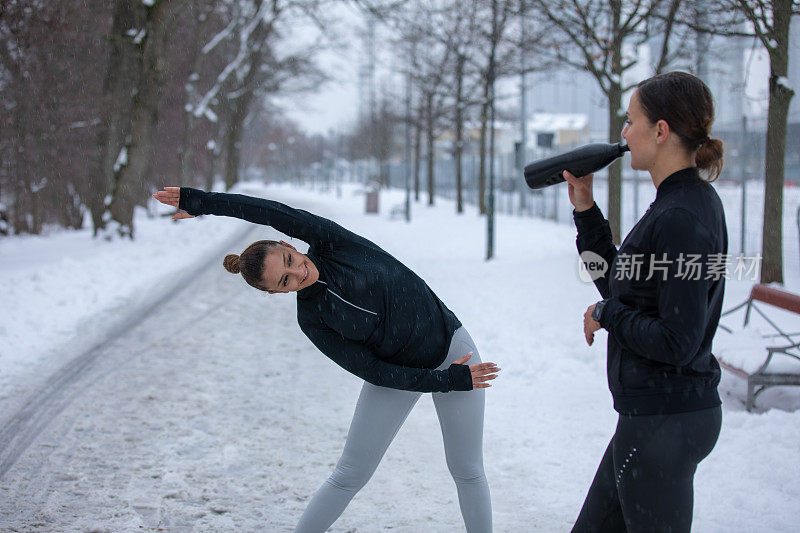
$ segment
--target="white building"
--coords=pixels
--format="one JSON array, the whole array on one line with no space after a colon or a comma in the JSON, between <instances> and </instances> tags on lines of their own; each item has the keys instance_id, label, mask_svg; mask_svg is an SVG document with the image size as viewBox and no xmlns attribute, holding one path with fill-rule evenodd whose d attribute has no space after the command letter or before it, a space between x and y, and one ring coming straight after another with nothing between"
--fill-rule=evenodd
<instances>
[{"instance_id":1,"label":"white building","mask_svg":"<svg viewBox=\"0 0 800 533\"><path fill-rule=\"evenodd\" d=\"M557 115L570 114L578 114L586 117L589 130L589 135L592 140L603 140L607 139L608 117L606 99L595 78L589 73L566 67L555 71L543 73L536 73L528 76L527 87L528 100L526 106L531 114L553 114Z\"/></svg>"},{"instance_id":2,"label":"white building","mask_svg":"<svg viewBox=\"0 0 800 533\"><path fill-rule=\"evenodd\" d=\"M527 134L529 147L537 146L543 148L570 147L585 144L590 141L590 129L588 115L579 113L533 113L527 121Z\"/></svg>"}]
</instances>

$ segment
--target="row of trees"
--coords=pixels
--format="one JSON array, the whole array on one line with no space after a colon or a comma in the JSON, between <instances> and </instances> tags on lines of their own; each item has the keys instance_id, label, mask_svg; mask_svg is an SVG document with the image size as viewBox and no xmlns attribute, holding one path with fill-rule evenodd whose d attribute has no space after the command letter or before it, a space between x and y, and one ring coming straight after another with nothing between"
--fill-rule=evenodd
<instances>
[{"instance_id":1,"label":"row of trees","mask_svg":"<svg viewBox=\"0 0 800 533\"><path fill-rule=\"evenodd\" d=\"M622 99L636 81L626 75L639 61L638 48L645 42L661 43L648 68L654 73L676 68L693 70L707 51L702 46L704 35L749 36L758 39L768 51L771 66L762 281L781 281L782 183L787 111L793 92L787 85L789 22L799 9L795 0L248 0L4 0L0 6L0 207L7 231L38 233L46 223L79 228L88 210L96 234L133 237L133 208L144 203L153 189L165 183L210 185L219 176L231 187L243 167L255 163L291 174L324 157L326 143L355 157L372 157L383 163L401 148L399 127L408 126L412 131L414 191L418 200L425 176L429 204L435 201L434 141L445 131L451 133L458 188L458 210L462 212L463 154L467 122L480 123L479 201L482 214L491 206L484 194L496 104L509 109L507 94L497 94L498 80L566 65L591 73L607 100L610 142L619 140L623 122ZM281 116L272 99L283 92L309 90L324 81L325 73L314 60L320 41L298 45L292 31L299 26L316 27L322 36L335 6L350 3L382 23L407 83L387 92L346 140L311 138ZM618 162L610 167L608 215L616 242L620 239L621 170Z\"/></svg>"},{"instance_id":2,"label":"row of trees","mask_svg":"<svg viewBox=\"0 0 800 533\"><path fill-rule=\"evenodd\" d=\"M88 211L96 235L134 237L133 208L145 203L154 189L168 183L210 186L215 176L222 176L229 187L237 180L242 161L243 138L250 122L258 116L259 138L266 143L292 136L295 151L316 143L281 116L271 103L273 97L286 92L310 90L325 78L312 55L320 43L290 41L295 24L325 28L317 15L329 2L322 0L91 0L3 0L0 9L0 204L7 233L39 233L45 223L80 228Z\"/></svg>"},{"instance_id":3,"label":"row of trees","mask_svg":"<svg viewBox=\"0 0 800 533\"><path fill-rule=\"evenodd\" d=\"M434 157L422 157L434 153L433 142L445 130L452 134L456 173L458 212L462 211L462 181L461 153L465 142L463 135L465 121L480 122L480 158L478 185L481 214L486 212L486 157L490 150L490 116L502 94L495 98L495 82L529 73L567 66L590 73L604 94L608 111L608 141L619 142L624 123L623 97L639 82L627 73L640 63L640 46L658 43L648 65L651 75L675 69L697 72L704 61L714 61L714 51L707 48L711 36L756 38L769 52L770 72L763 242L762 281L782 281L782 218L783 168L788 107L794 91L787 85L789 29L792 16L800 13L797 0L651 0L647 1L599 0L411 0L400 3L370 2L373 13L383 21L395 37L391 44L411 81L413 103L409 117L396 112L397 124L409 123L413 129L415 198L419 199L421 164L426 161L428 202L433 204L435 191ZM606 209L615 242L621 242L621 160L609 167L609 204ZM390 109L403 110L402 101L410 96L400 91L387 91ZM374 145L373 157L383 162L385 146ZM385 125L385 117L381 114L375 121Z\"/></svg>"}]
</instances>

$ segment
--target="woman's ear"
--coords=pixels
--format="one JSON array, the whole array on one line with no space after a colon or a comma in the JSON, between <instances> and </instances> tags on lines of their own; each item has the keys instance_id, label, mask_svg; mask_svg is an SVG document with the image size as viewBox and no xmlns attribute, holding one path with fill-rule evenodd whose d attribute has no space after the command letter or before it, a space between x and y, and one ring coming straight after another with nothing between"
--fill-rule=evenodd
<instances>
[{"instance_id":1,"label":"woman's ear","mask_svg":"<svg viewBox=\"0 0 800 533\"><path fill-rule=\"evenodd\" d=\"M285 241L280 240L282 241L279 241L282 245L295 251L296 251L296 248L290 244L285 242Z\"/></svg>"},{"instance_id":2,"label":"woman's ear","mask_svg":"<svg viewBox=\"0 0 800 533\"><path fill-rule=\"evenodd\" d=\"M656 141L658 145L666 141L670 133L670 128L667 122L663 119L658 121L656 125L657 129L656 134L657 132Z\"/></svg>"}]
</instances>

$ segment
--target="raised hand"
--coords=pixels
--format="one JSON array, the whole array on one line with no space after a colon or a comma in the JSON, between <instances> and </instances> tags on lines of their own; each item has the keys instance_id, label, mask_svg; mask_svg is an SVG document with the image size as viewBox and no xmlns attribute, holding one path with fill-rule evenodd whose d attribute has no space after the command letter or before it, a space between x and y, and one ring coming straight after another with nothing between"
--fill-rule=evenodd
<instances>
[{"instance_id":1,"label":"raised hand","mask_svg":"<svg viewBox=\"0 0 800 533\"><path fill-rule=\"evenodd\" d=\"M491 386L487 381L495 379L500 370L495 363L488 362L473 365L469 365L474 389L481 388L487 388ZM464 364L472 357L472 351L466 355L453 362L453 364Z\"/></svg>"},{"instance_id":2,"label":"raised hand","mask_svg":"<svg viewBox=\"0 0 800 533\"><path fill-rule=\"evenodd\" d=\"M180 191L180 187L166 187L162 190L158 191L151 195L158 201L165 204L179 209ZM188 218L193 218L194 216L189 214L184 211L179 211L171 217L174 220L178 220Z\"/></svg>"},{"instance_id":3,"label":"raised hand","mask_svg":"<svg viewBox=\"0 0 800 533\"><path fill-rule=\"evenodd\" d=\"M578 212L590 209L594 204L592 185L593 181L593 173L579 178L576 177L566 170L561 173L568 183L569 200Z\"/></svg>"}]
</instances>

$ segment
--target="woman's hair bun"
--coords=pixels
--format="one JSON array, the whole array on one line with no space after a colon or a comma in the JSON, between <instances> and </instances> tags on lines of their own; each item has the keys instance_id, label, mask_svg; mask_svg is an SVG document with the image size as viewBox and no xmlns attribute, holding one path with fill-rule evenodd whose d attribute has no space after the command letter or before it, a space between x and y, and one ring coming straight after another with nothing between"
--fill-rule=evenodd
<instances>
[{"instance_id":1,"label":"woman's hair bun","mask_svg":"<svg viewBox=\"0 0 800 533\"><path fill-rule=\"evenodd\" d=\"M229 254L224 257L223 264L226 270L233 274L240 274L240 266L239 262L240 256L235 254Z\"/></svg>"},{"instance_id":2,"label":"woman's hair bun","mask_svg":"<svg viewBox=\"0 0 800 533\"><path fill-rule=\"evenodd\" d=\"M723 142L719 139L714 138L705 140L699 148L695 157L695 164L699 169L708 171L709 175L707 181L712 182L716 180L719 176L723 167Z\"/></svg>"}]
</instances>

